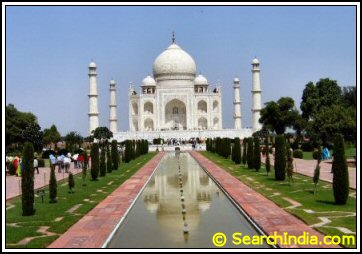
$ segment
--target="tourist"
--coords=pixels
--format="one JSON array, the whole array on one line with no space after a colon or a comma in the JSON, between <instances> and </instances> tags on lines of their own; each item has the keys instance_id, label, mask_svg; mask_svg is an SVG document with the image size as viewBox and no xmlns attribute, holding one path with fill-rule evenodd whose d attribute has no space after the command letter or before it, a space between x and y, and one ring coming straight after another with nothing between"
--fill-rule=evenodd
<instances>
[{"instance_id":1,"label":"tourist","mask_svg":"<svg viewBox=\"0 0 362 254\"><path fill-rule=\"evenodd\" d=\"M69 173L68 172L70 168L71 160L68 156L65 156L63 160L64 167L65 169L65 173Z\"/></svg>"},{"instance_id":2,"label":"tourist","mask_svg":"<svg viewBox=\"0 0 362 254\"><path fill-rule=\"evenodd\" d=\"M34 171L34 174L36 169L37 173L38 175L39 173L38 164L38 160L34 157L33 167Z\"/></svg>"}]
</instances>

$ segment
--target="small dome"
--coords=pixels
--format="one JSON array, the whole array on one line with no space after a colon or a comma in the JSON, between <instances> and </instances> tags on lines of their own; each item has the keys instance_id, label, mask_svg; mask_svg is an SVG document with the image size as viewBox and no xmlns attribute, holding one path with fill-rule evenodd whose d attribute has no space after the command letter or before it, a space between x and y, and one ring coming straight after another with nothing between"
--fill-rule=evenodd
<instances>
[{"instance_id":1,"label":"small dome","mask_svg":"<svg viewBox=\"0 0 362 254\"><path fill-rule=\"evenodd\" d=\"M143 79L142 84L142 86L156 86L156 83L154 79L149 75L147 77Z\"/></svg>"},{"instance_id":2,"label":"small dome","mask_svg":"<svg viewBox=\"0 0 362 254\"><path fill-rule=\"evenodd\" d=\"M115 79L114 81L113 78L110 82L111 85L116 85Z\"/></svg>"},{"instance_id":3,"label":"small dome","mask_svg":"<svg viewBox=\"0 0 362 254\"><path fill-rule=\"evenodd\" d=\"M239 83L240 82L239 78L234 78L234 83Z\"/></svg>"},{"instance_id":4,"label":"small dome","mask_svg":"<svg viewBox=\"0 0 362 254\"><path fill-rule=\"evenodd\" d=\"M91 61L93 62L90 62L89 67L92 68L96 68L97 67L95 62Z\"/></svg>"},{"instance_id":5,"label":"small dome","mask_svg":"<svg viewBox=\"0 0 362 254\"><path fill-rule=\"evenodd\" d=\"M256 58L254 58L252 62L252 64L259 64L260 63L258 59Z\"/></svg>"},{"instance_id":6,"label":"small dome","mask_svg":"<svg viewBox=\"0 0 362 254\"><path fill-rule=\"evenodd\" d=\"M196 72L196 64L193 58L186 52L177 45L178 44L173 43L163 52L157 57L154 63L153 68L153 72L155 79L160 78L171 79L179 77L186 77L194 79Z\"/></svg>"},{"instance_id":7,"label":"small dome","mask_svg":"<svg viewBox=\"0 0 362 254\"><path fill-rule=\"evenodd\" d=\"M207 80L204 76L200 74L201 75L199 75L196 77L194 83L195 81L195 85L208 85L208 81Z\"/></svg>"}]
</instances>

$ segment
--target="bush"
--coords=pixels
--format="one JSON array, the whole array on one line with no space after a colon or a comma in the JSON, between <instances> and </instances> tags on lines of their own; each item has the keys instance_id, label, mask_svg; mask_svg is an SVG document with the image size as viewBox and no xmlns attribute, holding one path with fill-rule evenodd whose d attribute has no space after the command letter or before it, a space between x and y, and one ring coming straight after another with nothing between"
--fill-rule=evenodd
<instances>
[{"instance_id":1,"label":"bush","mask_svg":"<svg viewBox=\"0 0 362 254\"><path fill-rule=\"evenodd\" d=\"M112 140L111 147L112 166L112 170L117 170L119 166L119 158L118 151L117 142L116 140Z\"/></svg>"},{"instance_id":2,"label":"bush","mask_svg":"<svg viewBox=\"0 0 362 254\"><path fill-rule=\"evenodd\" d=\"M274 165L275 171L275 179L279 181L281 181L285 180L286 160L286 144L284 135L278 135L275 140L275 167Z\"/></svg>"},{"instance_id":3,"label":"bush","mask_svg":"<svg viewBox=\"0 0 362 254\"><path fill-rule=\"evenodd\" d=\"M248 138L247 149L247 164L249 169L255 168L253 166L253 157L254 153L253 146L253 138Z\"/></svg>"},{"instance_id":4,"label":"bush","mask_svg":"<svg viewBox=\"0 0 362 254\"><path fill-rule=\"evenodd\" d=\"M45 167L45 160L43 159L38 159L38 167Z\"/></svg>"},{"instance_id":5,"label":"bush","mask_svg":"<svg viewBox=\"0 0 362 254\"><path fill-rule=\"evenodd\" d=\"M269 174L271 168L269 152L270 148L269 147L269 136L267 136L266 139L265 152L266 150L266 166L265 164L267 175Z\"/></svg>"},{"instance_id":6,"label":"bush","mask_svg":"<svg viewBox=\"0 0 362 254\"><path fill-rule=\"evenodd\" d=\"M107 154L107 172L110 173L112 172L112 162L110 149L108 144L107 146L107 150L106 148Z\"/></svg>"},{"instance_id":7,"label":"bush","mask_svg":"<svg viewBox=\"0 0 362 254\"><path fill-rule=\"evenodd\" d=\"M162 144L164 140L160 138L156 138L154 139L153 140L153 144L156 145L160 145L162 141Z\"/></svg>"},{"instance_id":8,"label":"bush","mask_svg":"<svg viewBox=\"0 0 362 254\"><path fill-rule=\"evenodd\" d=\"M16 171L15 164L14 166L14 161L10 161L12 162L9 162L9 166L8 167L10 176L11 175L15 175Z\"/></svg>"},{"instance_id":9,"label":"bush","mask_svg":"<svg viewBox=\"0 0 362 254\"><path fill-rule=\"evenodd\" d=\"M303 159L303 151L301 149L297 149L293 151L293 157L296 158Z\"/></svg>"},{"instance_id":10,"label":"bush","mask_svg":"<svg viewBox=\"0 0 362 254\"><path fill-rule=\"evenodd\" d=\"M96 143L95 142L92 146L91 151L91 176L93 181L96 181L98 177L99 173L99 145Z\"/></svg>"},{"instance_id":11,"label":"bush","mask_svg":"<svg viewBox=\"0 0 362 254\"><path fill-rule=\"evenodd\" d=\"M321 159L322 154L321 153L320 151L316 150L314 150L312 155L313 159L317 160Z\"/></svg>"},{"instance_id":12,"label":"bush","mask_svg":"<svg viewBox=\"0 0 362 254\"><path fill-rule=\"evenodd\" d=\"M22 199L22 215L26 216L35 215L34 200L34 170L33 165L34 157L34 148L32 143L26 142L24 145L22 155L22 161L21 165L22 169L21 179Z\"/></svg>"},{"instance_id":13,"label":"bush","mask_svg":"<svg viewBox=\"0 0 362 254\"><path fill-rule=\"evenodd\" d=\"M45 159L49 159L50 154L56 155L54 154L56 154L54 150L47 150L42 153L42 158Z\"/></svg>"},{"instance_id":14,"label":"bush","mask_svg":"<svg viewBox=\"0 0 362 254\"><path fill-rule=\"evenodd\" d=\"M254 146L253 163L253 168L257 170L255 171L259 171L261 167L261 156L260 145L260 141L258 137L255 137L254 140Z\"/></svg>"},{"instance_id":15,"label":"bush","mask_svg":"<svg viewBox=\"0 0 362 254\"><path fill-rule=\"evenodd\" d=\"M126 163L130 162L132 159L132 158L133 142L130 140L126 140L125 143L125 155L124 153L125 161Z\"/></svg>"},{"instance_id":16,"label":"bush","mask_svg":"<svg viewBox=\"0 0 362 254\"><path fill-rule=\"evenodd\" d=\"M349 176L347 162L345 157L344 142L342 134L336 134L334 142L334 151L332 168L333 176L333 191L336 204L346 204L348 199L349 191Z\"/></svg>"},{"instance_id":17,"label":"bush","mask_svg":"<svg viewBox=\"0 0 362 254\"><path fill-rule=\"evenodd\" d=\"M72 173L70 171L68 178L69 193L74 193L74 190L73 190L75 186L75 183L74 178Z\"/></svg>"},{"instance_id":18,"label":"bush","mask_svg":"<svg viewBox=\"0 0 362 254\"><path fill-rule=\"evenodd\" d=\"M106 156L104 147L101 148L100 163L100 176L102 177L106 176L106 170L107 172L106 163Z\"/></svg>"},{"instance_id":19,"label":"bush","mask_svg":"<svg viewBox=\"0 0 362 254\"><path fill-rule=\"evenodd\" d=\"M234 160L235 164L240 164L241 162L241 149L240 138L236 137L234 140L234 150L233 148L234 156Z\"/></svg>"},{"instance_id":20,"label":"bush","mask_svg":"<svg viewBox=\"0 0 362 254\"><path fill-rule=\"evenodd\" d=\"M51 165L51 171L49 185L49 193L50 203L57 203L57 183L55 173L55 167L52 163Z\"/></svg>"},{"instance_id":21,"label":"bush","mask_svg":"<svg viewBox=\"0 0 362 254\"><path fill-rule=\"evenodd\" d=\"M290 147L294 150L300 149L299 148L299 142L298 138L292 143L291 143Z\"/></svg>"},{"instance_id":22,"label":"bush","mask_svg":"<svg viewBox=\"0 0 362 254\"><path fill-rule=\"evenodd\" d=\"M242 161L243 165L246 165L247 159L247 140L248 139L244 138L243 143L243 148Z\"/></svg>"},{"instance_id":23,"label":"bush","mask_svg":"<svg viewBox=\"0 0 362 254\"><path fill-rule=\"evenodd\" d=\"M314 148L312 142L304 142L303 144L302 142L301 149L302 151L306 152L310 152L314 150Z\"/></svg>"}]
</instances>

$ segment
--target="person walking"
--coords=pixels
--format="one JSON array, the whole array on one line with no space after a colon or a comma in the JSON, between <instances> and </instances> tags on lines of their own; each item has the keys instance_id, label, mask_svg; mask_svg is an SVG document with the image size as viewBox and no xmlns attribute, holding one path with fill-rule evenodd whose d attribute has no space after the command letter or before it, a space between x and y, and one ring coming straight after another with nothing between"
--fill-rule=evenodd
<instances>
[{"instance_id":1,"label":"person walking","mask_svg":"<svg viewBox=\"0 0 362 254\"><path fill-rule=\"evenodd\" d=\"M36 169L37 173L38 174L39 174L38 163L38 161L35 157L34 159L33 166L34 170L34 174Z\"/></svg>"}]
</instances>

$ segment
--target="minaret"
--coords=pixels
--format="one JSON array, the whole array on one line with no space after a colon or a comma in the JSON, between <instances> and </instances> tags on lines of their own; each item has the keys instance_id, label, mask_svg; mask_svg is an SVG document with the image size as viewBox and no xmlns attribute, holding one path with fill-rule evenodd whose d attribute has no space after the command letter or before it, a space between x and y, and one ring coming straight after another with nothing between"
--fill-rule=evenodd
<instances>
[{"instance_id":1,"label":"minaret","mask_svg":"<svg viewBox=\"0 0 362 254\"><path fill-rule=\"evenodd\" d=\"M253 96L253 110L252 108L253 116L253 132L260 130L262 126L259 122L260 117L261 105L261 95L260 76L260 64L258 59L254 58L252 62L252 70L253 88L252 92Z\"/></svg>"},{"instance_id":2,"label":"minaret","mask_svg":"<svg viewBox=\"0 0 362 254\"><path fill-rule=\"evenodd\" d=\"M97 78L97 71L96 73L97 68L96 64L92 61L89 65L89 75L90 83L89 102L89 114L88 112L89 118L89 134L91 134L93 130L99 127L99 118L98 103L98 99Z\"/></svg>"},{"instance_id":3,"label":"minaret","mask_svg":"<svg viewBox=\"0 0 362 254\"><path fill-rule=\"evenodd\" d=\"M234 127L236 130L240 130L242 128L241 121L241 112L240 103L241 105L240 96L240 82L238 78L235 78L234 81L234 120Z\"/></svg>"},{"instance_id":4,"label":"minaret","mask_svg":"<svg viewBox=\"0 0 362 254\"><path fill-rule=\"evenodd\" d=\"M118 119L117 118L117 109L116 90L116 82L113 80L111 80L110 83L110 106L109 104L110 110L110 120L109 118L110 126L110 131L114 133L113 134L117 133L118 129L117 124Z\"/></svg>"}]
</instances>

